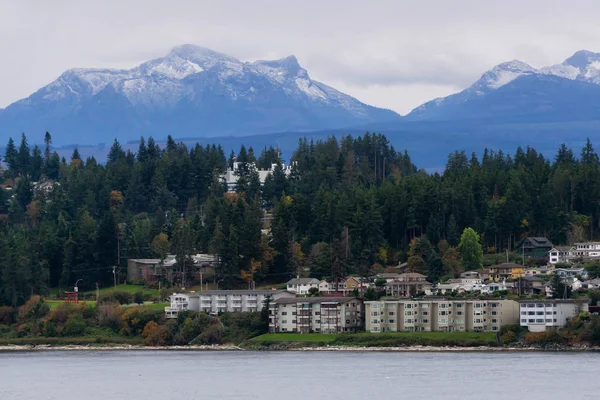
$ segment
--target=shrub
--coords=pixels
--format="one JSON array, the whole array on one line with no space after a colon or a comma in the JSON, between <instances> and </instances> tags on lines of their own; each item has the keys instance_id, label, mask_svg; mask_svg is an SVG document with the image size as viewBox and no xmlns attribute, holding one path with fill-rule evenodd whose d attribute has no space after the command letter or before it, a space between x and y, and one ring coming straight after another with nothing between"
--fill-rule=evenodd
<instances>
[{"instance_id":1,"label":"shrub","mask_svg":"<svg viewBox=\"0 0 600 400\"><path fill-rule=\"evenodd\" d=\"M1 306L0 309L0 324L10 325L10 324L14 322L15 313L16 311L14 308L6 306Z\"/></svg>"},{"instance_id":2,"label":"shrub","mask_svg":"<svg viewBox=\"0 0 600 400\"><path fill-rule=\"evenodd\" d=\"M536 345L545 346L555 344L564 344L567 342L567 338L559 333L555 331L546 331L542 332L530 332L525 335L524 339L526 344L532 345Z\"/></svg>"},{"instance_id":3,"label":"shrub","mask_svg":"<svg viewBox=\"0 0 600 400\"><path fill-rule=\"evenodd\" d=\"M139 336L149 321L161 321L165 314L160 310L151 310L141 307L133 307L123 311L121 318L123 324L120 333L129 336Z\"/></svg>"},{"instance_id":4,"label":"shrub","mask_svg":"<svg viewBox=\"0 0 600 400\"><path fill-rule=\"evenodd\" d=\"M96 314L99 326L108 327L116 331L117 331L121 328L123 323L122 318L122 311L120 305L116 302L110 303L104 303L97 306L97 310Z\"/></svg>"},{"instance_id":5,"label":"shrub","mask_svg":"<svg viewBox=\"0 0 600 400\"><path fill-rule=\"evenodd\" d=\"M56 337L57 335L56 327L52 321L48 321L47 323L46 321L43 331L43 336L48 337Z\"/></svg>"},{"instance_id":6,"label":"shrub","mask_svg":"<svg viewBox=\"0 0 600 400\"><path fill-rule=\"evenodd\" d=\"M26 303L19 308L19 321L25 321L33 319L37 319L41 318L45 316L49 313L50 309L48 305L44 303L41 297L36 295L29 298Z\"/></svg>"},{"instance_id":7,"label":"shrub","mask_svg":"<svg viewBox=\"0 0 600 400\"><path fill-rule=\"evenodd\" d=\"M62 333L63 336L82 336L84 333L87 325L83 319L79 317L75 317L67 321L63 330Z\"/></svg>"},{"instance_id":8,"label":"shrub","mask_svg":"<svg viewBox=\"0 0 600 400\"><path fill-rule=\"evenodd\" d=\"M144 338L144 343L149 346L163 346L167 345L168 333L168 327L165 325L159 325L154 321L149 321L144 327L142 334Z\"/></svg>"},{"instance_id":9,"label":"shrub","mask_svg":"<svg viewBox=\"0 0 600 400\"><path fill-rule=\"evenodd\" d=\"M136 304L140 305L144 303L144 296L143 292L139 291L134 294L133 300Z\"/></svg>"},{"instance_id":10,"label":"shrub","mask_svg":"<svg viewBox=\"0 0 600 400\"><path fill-rule=\"evenodd\" d=\"M129 292L123 291L114 291L102 294L99 298L98 303L113 302L117 302L122 305L131 304L133 301L133 294Z\"/></svg>"}]
</instances>

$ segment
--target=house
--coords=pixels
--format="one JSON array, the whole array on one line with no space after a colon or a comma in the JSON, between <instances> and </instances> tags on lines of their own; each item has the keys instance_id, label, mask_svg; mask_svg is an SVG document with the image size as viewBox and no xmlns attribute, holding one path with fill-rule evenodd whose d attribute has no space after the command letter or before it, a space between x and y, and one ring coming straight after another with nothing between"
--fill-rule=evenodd
<instances>
[{"instance_id":1,"label":"house","mask_svg":"<svg viewBox=\"0 0 600 400\"><path fill-rule=\"evenodd\" d=\"M432 284L426 280L426 276L418 273L410 272L401 274L398 278L390 282L385 285L387 296L404 297L412 296L418 293L431 291Z\"/></svg>"},{"instance_id":2,"label":"house","mask_svg":"<svg viewBox=\"0 0 600 400\"><path fill-rule=\"evenodd\" d=\"M321 282L317 279L313 278L302 278L296 277L298 278L294 278L287 282L286 287L288 291L293 292L299 295L305 295L309 294L309 289L314 288L318 289Z\"/></svg>"},{"instance_id":3,"label":"house","mask_svg":"<svg viewBox=\"0 0 600 400\"><path fill-rule=\"evenodd\" d=\"M565 263L571 263L569 264L590 260L600 260L600 242L586 242L582 243L575 243L573 246L557 247L552 248L549 252L549 260L550 264Z\"/></svg>"},{"instance_id":4,"label":"house","mask_svg":"<svg viewBox=\"0 0 600 400\"><path fill-rule=\"evenodd\" d=\"M554 267L540 267L538 268L527 268L525 271L525 276L551 275L554 271Z\"/></svg>"},{"instance_id":5,"label":"house","mask_svg":"<svg viewBox=\"0 0 600 400\"><path fill-rule=\"evenodd\" d=\"M341 294L345 296L351 296L357 289L359 293L364 291L369 285L363 282L361 278L353 277L347 277L342 279L337 282L332 282L322 281L319 285L319 289L320 293L329 294Z\"/></svg>"},{"instance_id":6,"label":"house","mask_svg":"<svg viewBox=\"0 0 600 400\"><path fill-rule=\"evenodd\" d=\"M228 168L227 171L220 176L220 180L226 184L228 192L235 192L235 191L239 177L240 162L233 162L233 168ZM256 171L258 175L261 186L262 184L263 186L267 176L275 171L277 164L273 163L269 169L257 169L255 163L248 163L248 167L250 171ZM291 172L291 166L287 166L284 164L282 164L283 172L286 176L289 176Z\"/></svg>"},{"instance_id":7,"label":"house","mask_svg":"<svg viewBox=\"0 0 600 400\"><path fill-rule=\"evenodd\" d=\"M549 252L549 263L552 265L559 263L569 263L569 255L575 250L575 246L554 246Z\"/></svg>"},{"instance_id":8,"label":"house","mask_svg":"<svg viewBox=\"0 0 600 400\"><path fill-rule=\"evenodd\" d=\"M524 266L516 264L510 263L505 263L497 265L491 266L489 267L491 279L496 282L499 282L508 279L516 279L520 277L525 275L525 270Z\"/></svg>"},{"instance_id":9,"label":"house","mask_svg":"<svg viewBox=\"0 0 600 400\"><path fill-rule=\"evenodd\" d=\"M177 311L188 310L210 313L235 312L259 312L263 309L265 301L269 297L274 300L285 297L295 298L295 294L287 291L261 290L209 290L188 294L174 294L171 298L171 305L165 308L165 312L168 318L177 318Z\"/></svg>"},{"instance_id":10,"label":"house","mask_svg":"<svg viewBox=\"0 0 600 400\"><path fill-rule=\"evenodd\" d=\"M381 273L375 275L371 277L371 280L375 281L381 279L385 279L387 283L399 278L401 274L397 273Z\"/></svg>"},{"instance_id":11,"label":"house","mask_svg":"<svg viewBox=\"0 0 600 400\"><path fill-rule=\"evenodd\" d=\"M553 244L545 237L526 237L514 250L521 249L522 255L528 258L542 258L547 259L549 256L549 251L553 248Z\"/></svg>"},{"instance_id":12,"label":"house","mask_svg":"<svg viewBox=\"0 0 600 400\"><path fill-rule=\"evenodd\" d=\"M479 269L477 270L467 271L460 274L460 277L463 278L472 277L476 277L482 280L482 281L486 281L490 279L491 275L489 269Z\"/></svg>"},{"instance_id":13,"label":"house","mask_svg":"<svg viewBox=\"0 0 600 400\"><path fill-rule=\"evenodd\" d=\"M431 291L437 295L443 295L454 292L462 292L466 291L461 283L442 283L435 285L435 287Z\"/></svg>"},{"instance_id":14,"label":"house","mask_svg":"<svg viewBox=\"0 0 600 400\"><path fill-rule=\"evenodd\" d=\"M168 256L162 263L160 259L127 259L127 277L128 281L132 282L136 281L153 282L164 276L165 278L170 279L173 268L176 265L175 256Z\"/></svg>"},{"instance_id":15,"label":"house","mask_svg":"<svg viewBox=\"0 0 600 400\"><path fill-rule=\"evenodd\" d=\"M365 302L365 325L366 331L375 333L384 332L419 331L437 331L450 332L454 331L489 332L498 332L502 326L518 323L519 317L519 307L517 302L511 300L455 299L440 297L425 298L416 299L402 299Z\"/></svg>"},{"instance_id":16,"label":"house","mask_svg":"<svg viewBox=\"0 0 600 400\"><path fill-rule=\"evenodd\" d=\"M555 268L554 273L564 278L573 278L579 276L583 278L583 279L587 279L588 273L586 269L584 268Z\"/></svg>"},{"instance_id":17,"label":"house","mask_svg":"<svg viewBox=\"0 0 600 400\"><path fill-rule=\"evenodd\" d=\"M558 299L554 300L547 299L543 300L519 300L520 312L520 326L527 327L530 332L541 332L547 330L554 330L565 327L569 320L579 315L579 313L589 311L589 299Z\"/></svg>"},{"instance_id":18,"label":"house","mask_svg":"<svg viewBox=\"0 0 600 400\"><path fill-rule=\"evenodd\" d=\"M597 279L593 279L583 282L583 287L589 290L596 290L600 289L600 278L595 278Z\"/></svg>"},{"instance_id":19,"label":"house","mask_svg":"<svg viewBox=\"0 0 600 400\"><path fill-rule=\"evenodd\" d=\"M271 302L269 306L269 333L284 332L309 333L313 332L322 333L344 333L361 331L363 326L363 303L361 299L349 297L309 297L307 298L280 298Z\"/></svg>"},{"instance_id":20,"label":"house","mask_svg":"<svg viewBox=\"0 0 600 400\"><path fill-rule=\"evenodd\" d=\"M513 290L513 294L522 295L537 295L541 294L545 295L545 286L546 282L539 278L534 276L525 276L518 279L517 285Z\"/></svg>"}]
</instances>

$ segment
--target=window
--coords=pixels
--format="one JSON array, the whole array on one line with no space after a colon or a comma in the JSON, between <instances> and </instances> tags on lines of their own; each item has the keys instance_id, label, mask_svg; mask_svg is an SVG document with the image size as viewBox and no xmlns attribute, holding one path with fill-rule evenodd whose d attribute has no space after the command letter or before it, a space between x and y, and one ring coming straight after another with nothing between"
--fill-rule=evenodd
<instances>
[{"instance_id":1,"label":"window","mask_svg":"<svg viewBox=\"0 0 600 400\"><path fill-rule=\"evenodd\" d=\"M544 321L544 319L536 319L536 323L543 323Z\"/></svg>"},{"instance_id":2,"label":"window","mask_svg":"<svg viewBox=\"0 0 600 400\"><path fill-rule=\"evenodd\" d=\"M557 321L557 319L554 319L553 322L556 323Z\"/></svg>"},{"instance_id":3,"label":"window","mask_svg":"<svg viewBox=\"0 0 600 400\"><path fill-rule=\"evenodd\" d=\"M394 319L390 319L389 322L390 323L395 323L395 320Z\"/></svg>"},{"instance_id":4,"label":"window","mask_svg":"<svg viewBox=\"0 0 600 400\"><path fill-rule=\"evenodd\" d=\"M536 315L544 315L544 312L543 311L540 311L536 312Z\"/></svg>"},{"instance_id":5,"label":"window","mask_svg":"<svg viewBox=\"0 0 600 400\"><path fill-rule=\"evenodd\" d=\"M320 313L321 312L317 311L316 310L315 315L320 315Z\"/></svg>"},{"instance_id":6,"label":"window","mask_svg":"<svg viewBox=\"0 0 600 400\"><path fill-rule=\"evenodd\" d=\"M546 319L547 324L548 323L552 323L552 319Z\"/></svg>"},{"instance_id":7,"label":"window","mask_svg":"<svg viewBox=\"0 0 600 400\"><path fill-rule=\"evenodd\" d=\"M527 321L527 319L521 319L521 323L526 323Z\"/></svg>"},{"instance_id":8,"label":"window","mask_svg":"<svg viewBox=\"0 0 600 400\"><path fill-rule=\"evenodd\" d=\"M408 324L413 323L413 319L406 319L405 323L406 322Z\"/></svg>"},{"instance_id":9,"label":"window","mask_svg":"<svg viewBox=\"0 0 600 400\"><path fill-rule=\"evenodd\" d=\"M528 319L528 323L535 323L535 319Z\"/></svg>"},{"instance_id":10,"label":"window","mask_svg":"<svg viewBox=\"0 0 600 400\"><path fill-rule=\"evenodd\" d=\"M428 319L423 319L422 322L424 323L428 323Z\"/></svg>"},{"instance_id":11,"label":"window","mask_svg":"<svg viewBox=\"0 0 600 400\"><path fill-rule=\"evenodd\" d=\"M412 311L405 311L405 315L407 316L411 316L413 315Z\"/></svg>"},{"instance_id":12,"label":"window","mask_svg":"<svg viewBox=\"0 0 600 400\"><path fill-rule=\"evenodd\" d=\"M297 323L297 320L292 320L292 323Z\"/></svg>"},{"instance_id":13,"label":"window","mask_svg":"<svg viewBox=\"0 0 600 400\"><path fill-rule=\"evenodd\" d=\"M390 317L391 316L394 316L394 312L392 311L388 313Z\"/></svg>"},{"instance_id":14,"label":"window","mask_svg":"<svg viewBox=\"0 0 600 400\"><path fill-rule=\"evenodd\" d=\"M552 311L546 311L546 315L552 315Z\"/></svg>"},{"instance_id":15,"label":"window","mask_svg":"<svg viewBox=\"0 0 600 400\"><path fill-rule=\"evenodd\" d=\"M492 315L494 316L497 315L497 311L492 311L491 314Z\"/></svg>"},{"instance_id":16,"label":"window","mask_svg":"<svg viewBox=\"0 0 600 400\"><path fill-rule=\"evenodd\" d=\"M462 308L463 306L464 305L460 303L455 305L457 308Z\"/></svg>"},{"instance_id":17,"label":"window","mask_svg":"<svg viewBox=\"0 0 600 400\"><path fill-rule=\"evenodd\" d=\"M445 311L441 311L440 310L439 315L445 315L448 313Z\"/></svg>"},{"instance_id":18,"label":"window","mask_svg":"<svg viewBox=\"0 0 600 400\"><path fill-rule=\"evenodd\" d=\"M521 311L521 315L527 315L527 312L525 311Z\"/></svg>"},{"instance_id":19,"label":"window","mask_svg":"<svg viewBox=\"0 0 600 400\"><path fill-rule=\"evenodd\" d=\"M497 323L497 319L493 319L490 321L494 324Z\"/></svg>"},{"instance_id":20,"label":"window","mask_svg":"<svg viewBox=\"0 0 600 400\"><path fill-rule=\"evenodd\" d=\"M380 314L376 311L372 312L371 311L371 316L377 316Z\"/></svg>"},{"instance_id":21,"label":"window","mask_svg":"<svg viewBox=\"0 0 600 400\"><path fill-rule=\"evenodd\" d=\"M422 314L424 316L428 316L428 311L423 311Z\"/></svg>"},{"instance_id":22,"label":"window","mask_svg":"<svg viewBox=\"0 0 600 400\"><path fill-rule=\"evenodd\" d=\"M285 311L281 313L283 317L284 316L287 315L287 311L286 313Z\"/></svg>"},{"instance_id":23,"label":"window","mask_svg":"<svg viewBox=\"0 0 600 400\"><path fill-rule=\"evenodd\" d=\"M411 309L412 308L412 304L406 304L406 308L409 309Z\"/></svg>"},{"instance_id":24,"label":"window","mask_svg":"<svg viewBox=\"0 0 600 400\"><path fill-rule=\"evenodd\" d=\"M287 320L282 320L281 322L282 324L286 324L287 322Z\"/></svg>"},{"instance_id":25,"label":"window","mask_svg":"<svg viewBox=\"0 0 600 400\"><path fill-rule=\"evenodd\" d=\"M321 320L316 320L316 323L319 324L321 323Z\"/></svg>"},{"instance_id":26,"label":"window","mask_svg":"<svg viewBox=\"0 0 600 400\"><path fill-rule=\"evenodd\" d=\"M461 311L457 311L456 315L458 316L462 316L463 314L463 312Z\"/></svg>"},{"instance_id":27,"label":"window","mask_svg":"<svg viewBox=\"0 0 600 400\"><path fill-rule=\"evenodd\" d=\"M544 304L540 303L539 302L536 306L539 308L544 308Z\"/></svg>"},{"instance_id":28,"label":"window","mask_svg":"<svg viewBox=\"0 0 600 400\"><path fill-rule=\"evenodd\" d=\"M535 312L534 311L530 311L526 314L531 315L535 315Z\"/></svg>"},{"instance_id":29,"label":"window","mask_svg":"<svg viewBox=\"0 0 600 400\"><path fill-rule=\"evenodd\" d=\"M296 312L292 312L292 315L296 315L297 313Z\"/></svg>"}]
</instances>

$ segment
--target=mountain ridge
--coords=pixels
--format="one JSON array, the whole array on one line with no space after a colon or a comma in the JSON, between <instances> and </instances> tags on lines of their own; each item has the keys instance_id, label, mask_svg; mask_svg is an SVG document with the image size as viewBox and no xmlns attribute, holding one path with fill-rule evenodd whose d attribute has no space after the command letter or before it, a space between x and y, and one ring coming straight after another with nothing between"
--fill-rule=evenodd
<instances>
[{"instance_id":1,"label":"mountain ridge","mask_svg":"<svg viewBox=\"0 0 600 400\"><path fill-rule=\"evenodd\" d=\"M142 135L162 137L175 132L180 136L199 136L250 135L286 131L312 131L386 120L399 120L400 116L392 111L370 106L323 83L311 79L309 74L293 55L276 60L260 60L252 62L243 62L231 56L202 47L188 44L175 47L165 56L150 60L130 69L72 68L61 74L56 80L0 111L0 135L7 136L23 132L52 131L58 143L96 144L100 141L110 142L117 132L123 140L133 140Z\"/></svg>"}]
</instances>

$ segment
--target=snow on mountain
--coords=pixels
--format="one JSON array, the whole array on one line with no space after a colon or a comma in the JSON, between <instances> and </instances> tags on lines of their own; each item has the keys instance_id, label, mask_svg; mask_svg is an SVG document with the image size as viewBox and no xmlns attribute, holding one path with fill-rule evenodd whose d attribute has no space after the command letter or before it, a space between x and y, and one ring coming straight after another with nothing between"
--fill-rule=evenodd
<instances>
[{"instance_id":1,"label":"snow on mountain","mask_svg":"<svg viewBox=\"0 0 600 400\"><path fill-rule=\"evenodd\" d=\"M435 99L416 108L407 116L411 119L433 119L444 118L451 113L452 109L468 101L482 97L512 82L521 76L538 75L550 75L571 80L581 81L600 85L600 54L584 50L578 52L560 64L537 69L524 62L516 60L500 64L483 74L480 79L467 88L460 92L447 97Z\"/></svg>"},{"instance_id":2,"label":"snow on mountain","mask_svg":"<svg viewBox=\"0 0 600 400\"><path fill-rule=\"evenodd\" d=\"M176 47L166 56L151 60L129 70L97 69L71 69L62 74L58 79L24 99L13 103L0 114L0 133L6 136L23 131L53 131L56 142L64 136L66 143L95 143L99 140L112 141L117 130L124 140L138 139L140 135L163 137L176 130L178 136L189 136L255 134L283 131L303 131L349 126L377 121L398 119L399 115L392 111L375 108L312 79L294 56L276 60L243 62L233 57L199 46L184 45Z\"/></svg>"}]
</instances>

